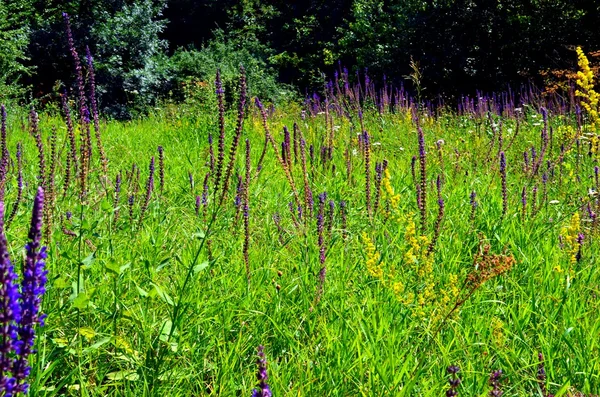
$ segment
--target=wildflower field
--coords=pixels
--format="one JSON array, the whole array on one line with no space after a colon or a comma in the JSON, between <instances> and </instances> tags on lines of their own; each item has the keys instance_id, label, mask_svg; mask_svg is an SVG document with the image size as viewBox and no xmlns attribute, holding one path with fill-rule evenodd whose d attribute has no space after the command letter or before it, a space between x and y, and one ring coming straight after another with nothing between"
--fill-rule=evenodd
<instances>
[{"instance_id":1,"label":"wildflower field","mask_svg":"<svg viewBox=\"0 0 600 397\"><path fill-rule=\"evenodd\" d=\"M258 102L225 109L165 108L147 119L125 123L99 120L104 163L96 140L79 126L74 113L67 123L63 112L32 113L9 109L6 123L7 161L5 181L6 216L18 205L5 226L10 255L17 259L25 242L33 199L40 183L46 189L43 242L47 247L47 282L41 310L47 315L44 328L39 328L29 381L31 395L143 396L249 395L256 383L256 348L261 344L268 364L268 384L274 395L498 395L591 395L600 389L598 244L597 155L585 116L575 108L531 101L518 106L503 98L466 99L459 111L419 109L407 100L375 106L367 101L380 94L367 94L361 103L341 83L325 97L282 108L265 108Z\"/></svg>"},{"instance_id":2,"label":"wildflower field","mask_svg":"<svg viewBox=\"0 0 600 397\"><path fill-rule=\"evenodd\" d=\"M378 87L365 75L353 84L342 68L319 96L277 107L248 96L244 68L240 69L239 86L224 89L217 71L212 97L203 103L165 104L147 117L126 122L110 121L98 116L92 55L80 59L68 31L78 90L43 111L8 106L2 113L0 183L4 214L0 240L1 326L0 391L7 396L28 391L33 396L285 396L321 395L408 396L592 396L600 392L600 274L597 267L600 202L598 95L584 53L578 50L581 71L570 95L543 96L531 88L490 96L463 97L457 105L424 102L388 85Z\"/></svg>"}]
</instances>

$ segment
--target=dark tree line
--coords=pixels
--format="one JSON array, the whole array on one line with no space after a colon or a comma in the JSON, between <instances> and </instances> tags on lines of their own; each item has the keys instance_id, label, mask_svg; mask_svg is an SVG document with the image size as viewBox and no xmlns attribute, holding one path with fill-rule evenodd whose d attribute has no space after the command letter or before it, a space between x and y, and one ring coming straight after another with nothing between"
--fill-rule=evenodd
<instances>
[{"instance_id":1,"label":"dark tree line","mask_svg":"<svg viewBox=\"0 0 600 397\"><path fill-rule=\"evenodd\" d=\"M496 91L525 82L541 83L540 70L574 68L574 47L580 45L588 52L600 49L600 2L587 0L269 0L1 0L0 5L0 73L3 95L31 95L42 98L56 92L57 83L72 84L71 67L65 45L62 11L71 13L78 49L89 45L96 58L101 99L105 112L127 118L132 109L143 109L162 97L181 98L181 87L191 79L210 82L217 66L222 67L225 82L234 80L238 62L246 64L253 92L276 100L282 88L290 92L288 83L301 93L322 88L324 75L330 77L340 64L354 71L368 69L371 77L380 81L386 74L387 80L397 84L404 82L412 61L418 64L423 76L424 96L470 94L476 89Z\"/></svg>"}]
</instances>

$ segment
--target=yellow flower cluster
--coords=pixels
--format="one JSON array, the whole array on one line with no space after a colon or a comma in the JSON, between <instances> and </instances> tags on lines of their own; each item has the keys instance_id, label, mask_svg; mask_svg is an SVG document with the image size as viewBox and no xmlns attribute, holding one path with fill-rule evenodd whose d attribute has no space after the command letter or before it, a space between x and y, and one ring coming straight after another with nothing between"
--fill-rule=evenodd
<instances>
[{"instance_id":1,"label":"yellow flower cluster","mask_svg":"<svg viewBox=\"0 0 600 397\"><path fill-rule=\"evenodd\" d=\"M503 347L505 339L504 330L504 323L499 317L493 316L490 323L491 331L491 339L493 344L497 347Z\"/></svg>"},{"instance_id":2,"label":"yellow flower cluster","mask_svg":"<svg viewBox=\"0 0 600 397\"><path fill-rule=\"evenodd\" d=\"M388 168L386 168L384 173L384 177L382 180L383 190L382 199L386 201L386 199L390 201L390 209L396 211L399 209L400 198L400 194L396 194L394 189L391 184L391 176Z\"/></svg>"},{"instance_id":3,"label":"yellow flower cluster","mask_svg":"<svg viewBox=\"0 0 600 397\"><path fill-rule=\"evenodd\" d=\"M600 117L598 111L600 96L594 89L594 74L590 67L589 62L581 47L577 47L578 64L580 69L577 73L577 77L576 81L580 89L576 90L576 95L581 98L581 105L586 111L590 120L593 131L594 133L600 126ZM597 135L594 135L591 140L592 142L592 150L595 154L598 150L599 142Z\"/></svg>"},{"instance_id":4,"label":"yellow flower cluster","mask_svg":"<svg viewBox=\"0 0 600 397\"><path fill-rule=\"evenodd\" d=\"M376 247L373 241L368 236L364 231L362 237L362 241L365 246L366 258L366 262L367 270L371 276L381 280L383 277L383 268L384 264L381 260L381 256L379 252L377 252Z\"/></svg>"},{"instance_id":5,"label":"yellow flower cluster","mask_svg":"<svg viewBox=\"0 0 600 397\"><path fill-rule=\"evenodd\" d=\"M564 245L565 249L568 254L570 264L576 263L577 259L577 253L579 252L580 246L578 239L579 234L580 230L580 216L577 211L572 217L568 225L562 228L561 235L564 240Z\"/></svg>"},{"instance_id":6,"label":"yellow flower cluster","mask_svg":"<svg viewBox=\"0 0 600 397\"><path fill-rule=\"evenodd\" d=\"M445 281L434 274L434 259L433 254L428 252L429 237L417 235L417 225L410 214L407 219L404 235L405 244L400 245L405 249L402 259L402 265L397 268L385 264L375 246L374 241L364 232L361 239L366 253L366 265L368 273L379 280L382 286L392 291L399 302L411 310L415 317L431 325L438 324L448 312L460 294L457 275L450 274Z\"/></svg>"}]
</instances>

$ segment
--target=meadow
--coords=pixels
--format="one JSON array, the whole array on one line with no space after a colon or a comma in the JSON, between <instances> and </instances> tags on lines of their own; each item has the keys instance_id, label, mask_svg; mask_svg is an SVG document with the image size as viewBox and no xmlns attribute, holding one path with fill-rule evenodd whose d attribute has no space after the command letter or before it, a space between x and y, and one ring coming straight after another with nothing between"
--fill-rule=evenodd
<instances>
[{"instance_id":1,"label":"meadow","mask_svg":"<svg viewBox=\"0 0 600 397\"><path fill-rule=\"evenodd\" d=\"M371 81L350 85L344 72L321 95L283 106L269 106L245 95L245 83L226 93L218 83L209 104L167 104L145 118L125 122L109 121L81 112L81 97L44 112L9 107L6 121L7 173L5 177L6 233L12 258L19 258L27 233L33 200L39 185L45 189L43 242L47 247L48 280L41 310L47 314L44 327L39 326L29 382L31 396L145 396L250 395L256 386L257 347L263 345L272 395L507 396L592 395L600 390L600 276L595 262L598 255L598 146L593 119L573 101L544 98L531 92L463 99L458 108L415 102L399 90L377 89Z\"/></svg>"}]
</instances>

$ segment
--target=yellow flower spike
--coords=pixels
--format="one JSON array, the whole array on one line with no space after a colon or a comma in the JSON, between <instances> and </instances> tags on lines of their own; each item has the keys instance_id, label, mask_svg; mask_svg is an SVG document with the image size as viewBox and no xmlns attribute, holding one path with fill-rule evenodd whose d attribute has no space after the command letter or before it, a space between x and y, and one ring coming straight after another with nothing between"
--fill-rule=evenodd
<instances>
[{"instance_id":1,"label":"yellow flower spike","mask_svg":"<svg viewBox=\"0 0 600 397\"><path fill-rule=\"evenodd\" d=\"M578 65L580 69L575 76L577 76L576 83L581 89L576 90L576 96L581 97L581 105L588 115L592 132L596 132L600 127L600 117L598 111L600 96L594 89L595 84L593 72L590 67L589 62L581 47L577 47L576 51L578 59ZM597 145L592 144L592 152L597 154Z\"/></svg>"}]
</instances>

